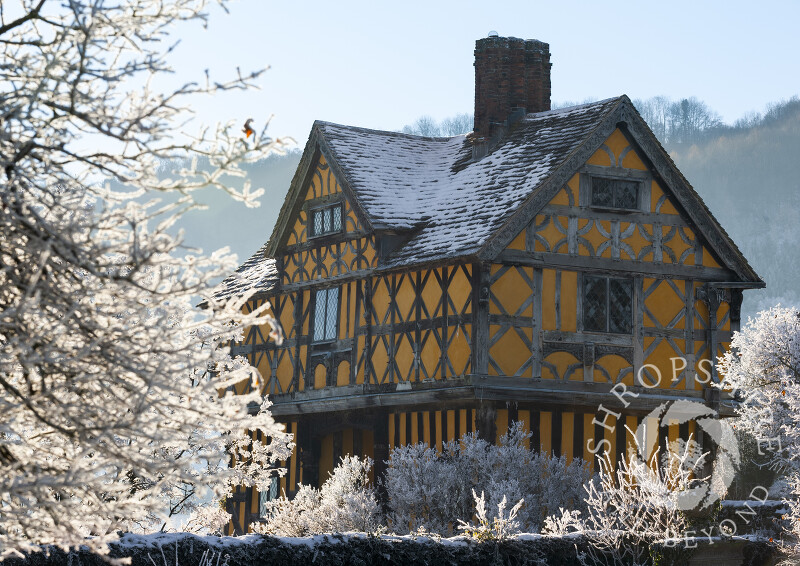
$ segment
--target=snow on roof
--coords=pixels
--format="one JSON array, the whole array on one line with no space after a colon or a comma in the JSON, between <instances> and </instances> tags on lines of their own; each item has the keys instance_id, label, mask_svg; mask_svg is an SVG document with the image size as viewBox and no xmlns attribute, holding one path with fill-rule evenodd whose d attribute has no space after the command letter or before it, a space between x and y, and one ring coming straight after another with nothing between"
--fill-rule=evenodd
<instances>
[{"instance_id":1,"label":"snow on roof","mask_svg":"<svg viewBox=\"0 0 800 566\"><path fill-rule=\"evenodd\" d=\"M218 300L226 299L235 296L239 296L249 292L267 291L273 288L278 280L278 273L275 259L265 257L266 243L232 274L221 282L214 290L213 297Z\"/></svg>"},{"instance_id":2,"label":"snow on roof","mask_svg":"<svg viewBox=\"0 0 800 566\"><path fill-rule=\"evenodd\" d=\"M392 253L380 267L389 268L468 256L477 252L504 223L587 138L625 97L620 97L582 105L526 115L484 158L472 161L472 145L466 136L435 138L361 128L318 121L314 125L342 174L373 228L408 232L411 238ZM276 284L278 276L274 260L265 257L266 244L220 285L214 297L225 298L251 290L267 291Z\"/></svg>"},{"instance_id":3,"label":"snow on roof","mask_svg":"<svg viewBox=\"0 0 800 566\"><path fill-rule=\"evenodd\" d=\"M385 266L390 267L469 255L475 252L496 232L518 207L538 189L542 183L586 138L621 99L615 98L589 104L527 115L510 132L487 156L477 161L471 161L472 146L463 135L450 138L431 138L317 122L319 128L333 158L344 174L349 185L374 227L401 230L418 228L419 232L389 257Z\"/></svg>"}]
</instances>

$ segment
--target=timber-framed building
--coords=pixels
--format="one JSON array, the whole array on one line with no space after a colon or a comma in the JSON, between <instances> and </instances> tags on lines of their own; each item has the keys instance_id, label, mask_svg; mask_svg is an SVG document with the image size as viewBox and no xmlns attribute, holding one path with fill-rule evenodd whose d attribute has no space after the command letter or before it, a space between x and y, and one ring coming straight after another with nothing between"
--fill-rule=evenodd
<instances>
[{"instance_id":1,"label":"timber-framed building","mask_svg":"<svg viewBox=\"0 0 800 566\"><path fill-rule=\"evenodd\" d=\"M273 414L295 437L297 446L276 488L292 495L300 482L319 486L343 454L369 455L381 475L391 446L422 442L435 446L473 431L490 440L498 439L512 420L524 421L540 449L592 461L591 441L607 440L613 452L622 455L629 444L624 427L604 428L594 421L600 403L622 413L620 423L635 427L638 419L665 401L684 397L715 404L715 394L703 383L715 378L714 362L739 326L742 290L765 286L659 143L626 96L550 111L550 55L547 43L491 36L476 42L475 128L470 135L435 139L316 121L269 242L220 286L219 297L255 290L247 309L269 302L287 337L280 347L267 339L267 329L251 327L232 351L247 357L263 376L263 393L271 397ZM231 531L242 532L258 515L259 493L243 488L227 503L234 516ZM640 396L625 410L610 389L619 382ZM688 436L690 424L663 427L664 439Z\"/></svg>"}]
</instances>

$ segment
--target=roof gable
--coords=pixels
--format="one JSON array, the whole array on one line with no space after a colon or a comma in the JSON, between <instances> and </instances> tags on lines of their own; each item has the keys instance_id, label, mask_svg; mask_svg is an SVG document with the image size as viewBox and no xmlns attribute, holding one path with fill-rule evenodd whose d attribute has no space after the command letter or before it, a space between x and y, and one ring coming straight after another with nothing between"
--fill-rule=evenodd
<instances>
[{"instance_id":1,"label":"roof gable","mask_svg":"<svg viewBox=\"0 0 800 566\"><path fill-rule=\"evenodd\" d=\"M606 113L593 130L551 174L527 200L512 213L503 224L487 241L478 254L483 259L491 259L497 256L556 194L569 179L601 149L607 140L619 129L658 181L665 192L675 199L682 214L695 226L715 254L721 259L723 266L734 272L742 281L759 284L763 283L725 231L713 216L703 201L680 172L628 98L622 95L611 112Z\"/></svg>"}]
</instances>

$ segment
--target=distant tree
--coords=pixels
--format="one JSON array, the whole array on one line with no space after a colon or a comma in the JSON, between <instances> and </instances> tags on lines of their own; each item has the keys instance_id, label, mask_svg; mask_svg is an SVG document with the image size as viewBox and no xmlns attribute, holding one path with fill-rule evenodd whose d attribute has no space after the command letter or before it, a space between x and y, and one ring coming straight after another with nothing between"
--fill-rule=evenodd
<instances>
[{"instance_id":1,"label":"distant tree","mask_svg":"<svg viewBox=\"0 0 800 566\"><path fill-rule=\"evenodd\" d=\"M419 118L412 124L404 126L401 130L404 133L415 135L430 137L449 137L468 133L472 131L473 127L473 115L466 113L462 113L443 119L439 124L433 117L426 115Z\"/></svg>"},{"instance_id":2,"label":"distant tree","mask_svg":"<svg viewBox=\"0 0 800 566\"><path fill-rule=\"evenodd\" d=\"M669 107L667 142L673 144L686 144L699 141L703 133L721 125L721 119L719 115L708 107L705 102L700 101L695 97L690 97L674 103Z\"/></svg>"},{"instance_id":3,"label":"distant tree","mask_svg":"<svg viewBox=\"0 0 800 566\"><path fill-rule=\"evenodd\" d=\"M452 136L469 133L473 130L474 122L474 115L467 113L461 113L445 119L441 121L440 129L443 136Z\"/></svg>"},{"instance_id":4,"label":"distant tree","mask_svg":"<svg viewBox=\"0 0 800 566\"><path fill-rule=\"evenodd\" d=\"M668 135L670 109L673 104L667 96L656 96L646 100L637 99L633 101L634 105L642 116L658 139L663 143L667 143Z\"/></svg>"},{"instance_id":5,"label":"distant tree","mask_svg":"<svg viewBox=\"0 0 800 566\"><path fill-rule=\"evenodd\" d=\"M404 133L428 137L437 137L441 136L441 130L437 122L430 116L427 115L419 117L412 125L407 125L403 127L402 132Z\"/></svg>"}]
</instances>

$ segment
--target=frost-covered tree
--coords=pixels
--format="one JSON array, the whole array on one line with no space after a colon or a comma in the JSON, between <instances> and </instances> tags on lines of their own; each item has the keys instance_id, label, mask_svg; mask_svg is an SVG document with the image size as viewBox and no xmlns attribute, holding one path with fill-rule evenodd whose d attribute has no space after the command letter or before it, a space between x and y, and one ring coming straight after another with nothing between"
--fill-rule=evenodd
<instances>
[{"instance_id":1,"label":"frost-covered tree","mask_svg":"<svg viewBox=\"0 0 800 566\"><path fill-rule=\"evenodd\" d=\"M285 458L288 439L266 409L249 416L248 404L261 403L259 394L237 396L228 392L234 383L259 377L245 362L229 359L225 345L245 325L274 323L263 311L241 314L242 299L214 300L208 283L235 268L235 260L223 251L206 257L185 248L165 231L191 203L191 190L210 185L224 188L225 175L240 175L239 162L256 160L282 145L262 131L247 139L230 124L184 136L187 96L250 87L259 73L235 76L230 83L185 84L173 91L159 91L172 42L169 35L176 25L205 19L206 0L3 0L0 9L0 337L0 558L50 542L63 547L84 544L102 551L117 529L164 514L161 494L183 484L223 499L232 484L261 485L278 459ZM158 177L158 166L167 159L206 156L213 170L199 171L190 166L165 179ZM258 195L246 185L232 196L251 204ZM162 206L155 197L169 190L184 197ZM192 520L219 522L219 512L197 512ZM252 442L248 430L270 439L270 443ZM209 307L199 313L193 306L203 298Z\"/></svg>"},{"instance_id":2,"label":"frost-covered tree","mask_svg":"<svg viewBox=\"0 0 800 566\"><path fill-rule=\"evenodd\" d=\"M766 456L766 464L779 473L790 487L793 496L786 500L792 512L788 516L796 540L800 540L800 456L800 309L776 307L762 312L755 319L750 319L743 330L734 334L730 349L719 361L719 371L723 377L720 387L728 389L736 400L735 407L738 416L736 428L753 435L759 456Z\"/></svg>"}]
</instances>

